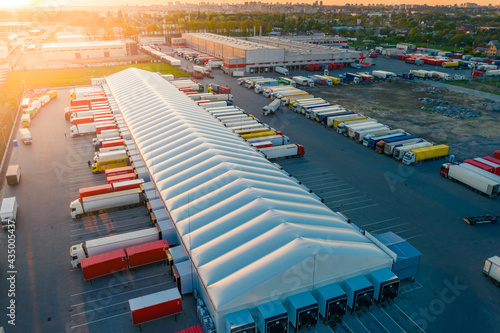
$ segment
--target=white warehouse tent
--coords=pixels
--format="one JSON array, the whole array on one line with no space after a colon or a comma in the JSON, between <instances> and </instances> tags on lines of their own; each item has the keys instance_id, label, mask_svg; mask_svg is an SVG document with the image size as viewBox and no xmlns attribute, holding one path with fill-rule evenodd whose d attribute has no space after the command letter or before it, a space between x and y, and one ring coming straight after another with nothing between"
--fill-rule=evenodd
<instances>
[{"instance_id":1,"label":"white warehouse tent","mask_svg":"<svg viewBox=\"0 0 500 333\"><path fill-rule=\"evenodd\" d=\"M224 315L245 308L253 309L260 304L275 299L284 300L287 296L378 269L392 266L392 258L371 241L341 215L332 211L274 164L268 161L257 151L158 74L136 69L128 69L106 78L107 84L139 149L183 243L189 254L196 270L194 287L204 299L213 318L218 332L224 332Z\"/></svg>"}]
</instances>

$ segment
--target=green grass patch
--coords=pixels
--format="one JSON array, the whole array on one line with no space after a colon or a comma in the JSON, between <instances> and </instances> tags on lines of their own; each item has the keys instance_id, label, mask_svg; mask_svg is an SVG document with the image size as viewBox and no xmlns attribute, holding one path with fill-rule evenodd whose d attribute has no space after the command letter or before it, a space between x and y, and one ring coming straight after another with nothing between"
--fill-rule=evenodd
<instances>
[{"instance_id":1,"label":"green grass patch","mask_svg":"<svg viewBox=\"0 0 500 333\"><path fill-rule=\"evenodd\" d=\"M445 83L457 86L465 87L466 88L484 92L492 93L493 94L500 95L500 78L489 78L487 79L481 79L470 81L465 80L453 81L444 81Z\"/></svg>"},{"instance_id":2,"label":"green grass patch","mask_svg":"<svg viewBox=\"0 0 500 333\"><path fill-rule=\"evenodd\" d=\"M1 128L8 127L3 131L7 139L13 124L11 113L17 110L21 97L23 85L28 89L59 87L85 85L91 85L91 78L97 78L114 74L128 68L139 68L147 71L158 72L165 74L172 74L176 77L188 77L186 73L170 65L161 63L144 63L110 66L58 69L33 70L17 71L10 72L6 83L0 90L0 120ZM3 137L0 141L0 156L3 156L5 149Z\"/></svg>"}]
</instances>

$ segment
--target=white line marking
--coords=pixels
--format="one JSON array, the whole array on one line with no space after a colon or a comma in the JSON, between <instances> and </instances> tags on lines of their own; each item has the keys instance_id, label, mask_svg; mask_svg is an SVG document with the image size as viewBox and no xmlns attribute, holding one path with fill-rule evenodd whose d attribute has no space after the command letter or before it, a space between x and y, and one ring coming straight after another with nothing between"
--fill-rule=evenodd
<instances>
[{"instance_id":1,"label":"white line marking","mask_svg":"<svg viewBox=\"0 0 500 333\"><path fill-rule=\"evenodd\" d=\"M398 304L393 303L395 307L396 307L409 319L410 319L411 322L416 326L423 332L426 333L414 320L410 317L398 306L396 305Z\"/></svg>"},{"instance_id":2,"label":"white line marking","mask_svg":"<svg viewBox=\"0 0 500 333\"><path fill-rule=\"evenodd\" d=\"M382 223L391 221L401 218L399 217L395 217L397 218L393 218L381 221L371 223L367 224L364 225L364 227L368 226Z\"/></svg>"},{"instance_id":3,"label":"white line marking","mask_svg":"<svg viewBox=\"0 0 500 333\"><path fill-rule=\"evenodd\" d=\"M407 333L406 332L391 316L382 308L379 308L397 325L403 332Z\"/></svg>"},{"instance_id":4,"label":"white line marking","mask_svg":"<svg viewBox=\"0 0 500 333\"><path fill-rule=\"evenodd\" d=\"M366 327L359 319L356 315L354 318L359 322L366 331L370 333L370 332Z\"/></svg>"},{"instance_id":5,"label":"white line marking","mask_svg":"<svg viewBox=\"0 0 500 333\"><path fill-rule=\"evenodd\" d=\"M345 210L341 211L343 212L346 212L355 210L367 208L379 205L380 204L371 204L373 205L369 205L361 207L351 209Z\"/></svg>"},{"instance_id":6,"label":"white line marking","mask_svg":"<svg viewBox=\"0 0 500 333\"><path fill-rule=\"evenodd\" d=\"M161 285L175 283L172 281L168 282L166 282L158 284L145 287L132 290L124 292L121 292L117 294L110 296L102 298L97 299L95 300L91 300L87 302L78 303L78 304L71 305L71 307L76 307L81 306L85 304L88 304L93 302L100 301L110 298L114 298L113 297L122 295L149 288L154 287Z\"/></svg>"},{"instance_id":7,"label":"white line marking","mask_svg":"<svg viewBox=\"0 0 500 333\"><path fill-rule=\"evenodd\" d=\"M87 311L79 312L81 313L72 314L71 317L78 316L88 313L107 308L126 303L128 303L128 301L123 301L125 302L121 302L105 306L98 308L92 309Z\"/></svg>"},{"instance_id":8,"label":"white line marking","mask_svg":"<svg viewBox=\"0 0 500 333\"><path fill-rule=\"evenodd\" d=\"M377 229L372 230L369 232L375 232L388 229L394 228L400 226L406 225L409 223L401 223L403 224L392 225L388 227Z\"/></svg>"},{"instance_id":9,"label":"white line marking","mask_svg":"<svg viewBox=\"0 0 500 333\"><path fill-rule=\"evenodd\" d=\"M72 297L81 295L93 292L96 292L100 290L111 288L128 284L135 282L152 278L165 275L167 274L163 273L162 274L158 274L145 277L137 279L132 280L134 281L129 281L122 283L109 286L101 288L91 290L79 293L71 294L70 296ZM75 271L80 271L77 269L75 269Z\"/></svg>"},{"instance_id":10,"label":"white line marking","mask_svg":"<svg viewBox=\"0 0 500 333\"><path fill-rule=\"evenodd\" d=\"M348 195L358 193L361 191L354 191L352 192L344 193L332 196L327 196L322 198L326 201L331 198L335 198L336 197ZM364 194L363 196L365 196Z\"/></svg>"},{"instance_id":11,"label":"white line marking","mask_svg":"<svg viewBox=\"0 0 500 333\"><path fill-rule=\"evenodd\" d=\"M348 329L348 331L353 332L353 330L349 327L345 321L342 321L342 326L346 326L344 327Z\"/></svg>"},{"instance_id":12,"label":"white line marking","mask_svg":"<svg viewBox=\"0 0 500 333\"><path fill-rule=\"evenodd\" d=\"M333 203L346 201L350 200L357 199L365 197L365 195L361 195L361 196L354 197L342 199L341 200L337 200L329 202L329 204ZM356 203L362 202L364 201L359 201ZM370 198L369 200L371 200Z\"/></svg>"},{"instance_id":13,"label":"white line marking","mask_svg":"<svg viewBox=\"0 0 500 333\"><path fill-rule=\"evenodd\" d=\"M129 312L125 312L125 313L120 314L108 317L93 321L78 325L74 326L71 327L71 329L77 328L79 327L88 325L94 323L99 322L105 320L109 320L109 319L125 315L129 315L130 314Z\"/></svg>"},{"instance_id":14,"label":"white line marking","mask_svg":"<svg viewBox=\"0 0 500 333\"><path fill-rule=\"evenodd\" d=\"M405 240L407 240L422 236L424 235L422 234L418 235L417 235L405 238Z\"/></svg>"},{"instance_id":15,"label":"white line marking","mask_svg":"<svg viewBox=\"0 0 500 333\"><path fill-rule=\"evenodd\" d=\"M381 325L383 329L390 333L390 332L377 318L370 312L368 312L373 318L377 322Z\"/></svg>"}]
</instances>

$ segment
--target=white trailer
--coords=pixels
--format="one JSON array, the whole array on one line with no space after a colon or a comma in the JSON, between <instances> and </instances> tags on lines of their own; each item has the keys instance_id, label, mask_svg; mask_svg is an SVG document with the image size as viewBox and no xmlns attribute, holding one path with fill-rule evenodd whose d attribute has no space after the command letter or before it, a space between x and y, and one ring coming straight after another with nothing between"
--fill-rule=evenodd
<instances>
[{"instance_id":1,"label":"white trailer","mask_svg":"<svg viewBox=\"0 0 500 333\"><path fill-rule=\"evenodd\" d=\"M363 128L378 123L378 121L374 119L370 118L350 122L346 122L338 124L337 129L337 133L342 134L346 136L349 136L349 132L352 128L353 131L359 128Z\"/></svg>"},{"instance_id":2,"label":"white trailer","mask_svg":"<svg viewBox=\"0 0 500 333\"><path fill-rule=\"evenodd\" d=\"M265 148L258 149L265 155L268 160L291 157L301 157L305 154L304 147L300 145L296 144L288 144L286 145L276 146Z\"/></svg>"},{"instance_id":3,"label":"white trailer","mask_svg":"<svg viewBox=\"0 0 500 333\"><path fill-rule=\"evenodd\" d=\"M252 77L239 77L237 80L237 84L240 85L244 85L246 80L259 79L264 79L264 77L262 76L254 76ZM234 72L233 73L234 75Z\"/></svg>"},{"instance_id":4,"label":"white trailer","mask_svg":"<svg viewBox=\"0 0 500 333\"><path fill-rule=\"evenodd\" d=\"M20 165L14 164L16 165L9 165L7 169L6 176L7 184L10 185L15 185L19 184L21 176L21 169Z\"/></svg>"},{"instance_id":5,"label":"white trailer","mask_svg":"<svg viewBox=\"0 0 500 333\"><path fill-rule=\"evenodd\" d=\"M491 180L496 183L499 183L500 185L500 176L494 174L485 170L470 164L466 163L462 163L461 166L477 173Z\"/></svg>"},{"instance_id":6,"label":"white trailer","mask_svg":"<svg viewBox=\"0 0 500 333\"><path fill-rule=\"evenodd\" d=\"M22 110L23 112L27 110L30 106L31 102L30 98L26 97L28 98L23 98L21 104Z\"/></svg>"},{"instance_id":7,"label":"white trailer","mask_svg":"<svg viewBox=\"0 0 500 333\"><path fill-rule=\"evenodd\" d=\"M271 136L267 136L255 138L247 139L246 141L251 144L252 144L265 141L271 142L273 146L277 146L290 144L290 140L288 136L282 135L273 135Z\"/></svg>"},{"instance_id":8,"label":"white trailer","mask_svg":"<svg viewBox=\"0 0 500 333\"><path fill-rule=\"evenodd\" d=\"M305 94L306 95L291 96L283 97L281 100L281 102L282 106L286 106L290 104L290 102L294 101L298 101L303 100L314 98L314 96L313 95Z\"/></svg>"},{"instance_id":9,"label":"white trailer","mask_svg":"<svg viewBox=\"0 0 500 333\"><path fill-rule=\"evenodd\" d=\"M229 121L240 120L244 120L248 119L255 120L255 118L251 117L250 117L246 114L240 114L238 115L234 115L217 117L218 120L225 123L225 122Z\"/></svg>"},{"instance_id":10,"label":"white trailer","mask_svg":"<svg viewBox=\"0 0 500 333\"><path fill-rule=\"evenodd\" d=\"M228 106L227 102L225 101L216 101L214 102L202 103L198 103L199 105L205 109L207 109L219 107L223 107Z\"/></svg>"},{"instance_id":11,"label":"white trailer","mask_svg":"<svg viewBox=\"0 0 500 333\"><path fill-rule=\"evenodd\" d=\"M312 87L314 86L314 82L312 79L301 76L294 76L293 79L296 83L303 86L307 86Z\"/></svg>"},{"instance_id":12,"label":"white trailer","mask_svg":"<svg viewBox=\"0 0 500 333\"><path fill-rule=\"evenodd\" d=\"M491 179L481 174L472 168L479 169L473 166L469 169L467 163L457 164L446 163L441 166L440 174L445 177L459 182L474 190L482 193L491 197L499 194L500 188L500 182Z\"/></svg>"},{"instance_id":13,"label":"white trailer","mask_svg":"<svg viewBox=\"0 0 500 333\"><path fill-rule=\"evenodd\" d=\"M421 138L414 138L412 139L404 140L387 143L385 144L384 148L384 152L386 155L393 156L395 148L397 147L401 147L413 145L421 142L425 142L426 141Z\"/></svg>"},{"instance_id":14,"label":"white trailer","mask_svg":"<svg viewBox=\"0 0 500 333\"><path fill-rule=\"evenodd\" d=\"M96 145L97 143L98 142L102 140L114 137L120 137L120 131L117 129L111 129L109 130L103 130L99 135L98 133L94 139L93 137L93 144Z\"/></svg>"},{"instance_id":15,"label":"white trailer","mask_svg":"<svg viewBox=\"0 0 500 333\"><path fill-rule=\"evenodd\" d=\"M279 108L281 104L281 101L278 99L274 99L270 104L263 107L262 109L264 116L266 116L270 114L274 114Z\"/></svg>"},{"instance_id":16,"label":"white trailer","mask_svg":"<svg viewBox=\"0 0 500 333\"><path fill-rule=\"evenodd\" d=\"M105 121L101 122L95 122L83 124L74 125L70 127L70 137L80 136L83 135L92 134L96 132L96 127L99 126L109 125L113 125L116 123L113 121Z\"/></svg>"},{"instance_id":17,"label":"white trailer","mask_svg":"<svg viewBox=\"0 0 500 333\"><path fill-rule=\"evenodd\" d=\"M214 93L197 93L199 94L195 94L187 95L187 96L196 101L198 100L202 100L204 96L205 97L214 96Z\"/></svg>"},{"instance_id":18,"label":"white trailer","mask_svg":"<svg viewBox=\"0 0 500 333\"><path fill-rule=\"evenodd\" d=\"M127 151L125 147L121 148L123 149L118 149L110 150L102 152L95 152L94 161L95 162L101 162L111 160L127 158L128 156ZM112 148L116 148L114 147L109 147Z\"/></svg>"},{"instance_id":19,"label":"white trailer","mask_svg":"<svg viewBox=\"0 0 500 333\"><path fill-rule=\"evenodd\" d=\"M234 99L233 95L231 94L215 94L217 95L213 95L203 96L201 98L202 100L219 101L228 101L232 102ZM192 96L194 95L189 95Z\"/></svg>"},{"instance_id":20,"label":"white trailer","mask_svg":"<svg viewBox=\"0 0 500 333\"><path fill-rule=\"evenodd\" d=\"M272 129L266 124L259 123L257 124L251 124L247 125L243 124L241 125L237 125L226 127L234 131L235 133L240 134L253 132L263 130L267 130L272 131Z\"/></svg>"},{"instance_id":21,"label":"white trailer","mask_svg":"<svg viewBox=\"0 0 500 333\"><path fill-rule=\"evenodd\" d=\"M490 277L494 282L497 287L500 287L500 257L496 256L495 256L485 260L485 263L483 269L483 274L486 276Z\"/></svg>"},{"instance_id":22,"label":"white trailer","mask_svg":"<svg viewBox=\"0 0 500 333\"><path fill-rule=\"evenodd\" d=\"M222 111L212 114L213 117L218 118L227 116L238 115L247 115L241 110L229 110L227 111Z\"/></svg>"},{"instance_id":23,"label":"white trailer","mask_svg":"<svg viewBox=\"0 0 500 333\"><path fill-rule=\"evenodd\" d=\"M82 243L71 246L70 249L71 264L73 268L80 268L80 260L86 258L112 251L155 241L162 239L162 231L158 223L158 226L135 231L86 241Z\"/></svg>"},{"instance_id":24,"label":"white trailer","mask_svg":"<svg viewBox=\"0 0 500 333\"><path fill-rule=\"evenodd\" d=\"M206 111L211 114L214 114L219 112L230 111L235 111L233 110L241 111L243 112L244 110L240 108L233 105L229 106L227 106L217 107L207 108Z\"/></svg>"},{"instance_id":25,"label":"white trailer","mask_svg":"<svg viewBox=\"0 0 500 333\"><path fill-rule=\"evenodd\" d=\"M487 70L485 73L486 76L489 77L495 77L500 76L500 70Z\"/></svg>"},{"instance_id":26,"label":"white trailer","mask_svg":"<svg viewBox=\"0 0 500 333\"><path fill-rule=\"evenodd\" d=\"M195 66L197 65L193 66L193 71L196 72L201 73L205 75L209 73L209 69L207 67L199 66Z\"/></svg>"},{"instance_id":27,"label":"white trailer","mask_svg":"<svg viewBox=\"0 0 500 333\"><path fill-rule=\"evenodd\" d=\"M273 99L281 99L286 97L295 96L307 96L310 94L300 89L291 89L289 90L280 91L277 93L273 93L270 97Z\"/></svg>"},{"instance_id":28,"label":"white trailer","mask_svg":"<svg viewBox=\"0 0 500 333\"><path fill-rule=\"evenodd\" d=\"M5 197L7 198L3 198L2 203L0 209L0 214L2 229L6 230L9 229L10 224L11 225L15 225L17 216L18 207L16 197Z\"/></svg>"},{"instance_id":29,"label":"white trailer","mask_svg":"<svg viewBox=\"0 0 500 333\"><path fill-rule=\"evenodd\" d=\"M99 114L106 115L113 116L113 115L110 109L106 110L97 110L85 111L75 112L70 115L70 120L72 123L75 118L92 117L95 115L101 115Z\"/></svg>"},{"instance_id":30,"label":"white trailer","mask_svg":"<svg viewBox=\"0 0 500 333\"><path fill-rule=\"evenodd\" d=\"M383 128L385 125L378 123L378 121L374 119L370 119L369 121L363 121L362 123L358 124L355 127L355 124L343 123L342 124L347 127L347 133L343 134L349 137L349 138L354 139L356 131L357 132L359 132L367 130L371 130L377 128Z\"/></svg>"},{"instance_id":31,"label":"white trailer","mask_svg":"<svg viewBox=\"0 0 500 333\"><path fill-rule=\"evenodd\" d=\"M96 195L94 196L85 197L81 200L77 199L70 203L71 218L75 219L86 214L102 210L116 209L134 206L142 203L143 198L141 189L131 189L127 190Z\"/></svg>"},{"instance_id":32,"label":"white trailer","mask_svg":"<svg viewBox=\"0 0 500 333\"><path fill-rule=\"evenodd\" d=\"M351 132L350 130L349 135L351 139L359 141L358 137L359 138L361 138L360 141L361 142L363 141L364 135L366 135L375 132L373 131L389 130L391 129L387 126L383 124L375 124L371 127L362 129L357 129Z\"/></svg>"},{"instance_id":33,"label":"white trailer","mask_svg":"<svg viewBox=\"0 0 500 333\"><path fill-rule=\"evenodd\" d=\"M441 72L435 71L433 71L431 72L433 77L438 77L439 79L446 80L450 80L451 78L451 76L449 74Z\"/></svg>"},{"instance_id":34,"label":"white trailer","mask_svg":"<svg viewBox=\"0 0 500 333\"><path fill-rule=\"evenodd\" d=\"M397 147L394 148L393 153L393 158L398 161L402 160L406 152L414 149L427 147L432 146L432 143L426 141L422 142L421 142L410 145L405 145Z\"/></svg>"},{"instance_id":35,"label":"white trailer","mask_svg":"<svg viewBox=\"0 0 500 333\"><path fill-rule=\"evenodd\" d=\"M312 119L316 119L318 113L321 113L326 111L330 112L331 111L346 111L346 109L339 105L329 105L327 106L310 109L305 110L305 117L308 118Z\"/></svg>"},{"instance_id":36,"label":"white trailer","mask_svg":"<svg viewBox=\"0 0 500 333\"><path fill-rule=\"evenodd\" d=\"M322 103L326 102L324 99L320 98L315 98L311 96L311 97L299 100L291 106L291 108L294 112L298 112L298 110L300 110L301 105L309 104L313 103L324 102ZM290 104L292 101L289 102L289 103Z\"/></svg>"},{"instance_id":37,"label":"white trailer","mask_svg":"<svg viewBox=\"0 0 500 333\"><path fill-rule=\"evenodd\" d=\"M289 75L289 70L287 68L278 66L276 67L275 68L275 72L285 75Z\"/></svg>"},{"instance_id":38,"label":"white trailer","mask_svg":"<svg viewBox=\"0 0 500 333\"><path fill-rule=\"evenodd\" d=\"M397 75L395 73L387 71L379 70L374 70L371 75L376 78L381 79L387 79L395 77L397 77Z\"/></svg>"}]
</instances>

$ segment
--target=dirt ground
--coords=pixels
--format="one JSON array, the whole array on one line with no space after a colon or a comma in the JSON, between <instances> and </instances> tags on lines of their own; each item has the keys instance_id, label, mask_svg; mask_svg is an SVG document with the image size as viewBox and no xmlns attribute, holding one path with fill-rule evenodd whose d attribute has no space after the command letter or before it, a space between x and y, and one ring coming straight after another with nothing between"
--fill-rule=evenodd
<instances>
[{"instance_id":1,"label":"dirt ground","mask_svg":"<svg viewBox=\"0 0 500 333\"><path fill-rule=\"evenodd\" d=\"M334 104L338 104L350 110L373 118L393 128L400 128L411 134L416 134L429 141L438 144L446 144L450 146L450 154L454 154L459 161L464 159L481 156L492 155L494 150L500 150L500 111L489 111L485 108L483 103L492 103L492 101L482 98L439 88L433 89L422 83L401 81L390 83L375 83L369 86L355 85L336 86L328 89L320 87L307 90L316 97L320 97ZM456 119L432 111L422 110L423 105L420 101L419 97L424 97L447 100L457 106L463 106L481 113L481 117Z\"/></svg>"}]
</instances>

